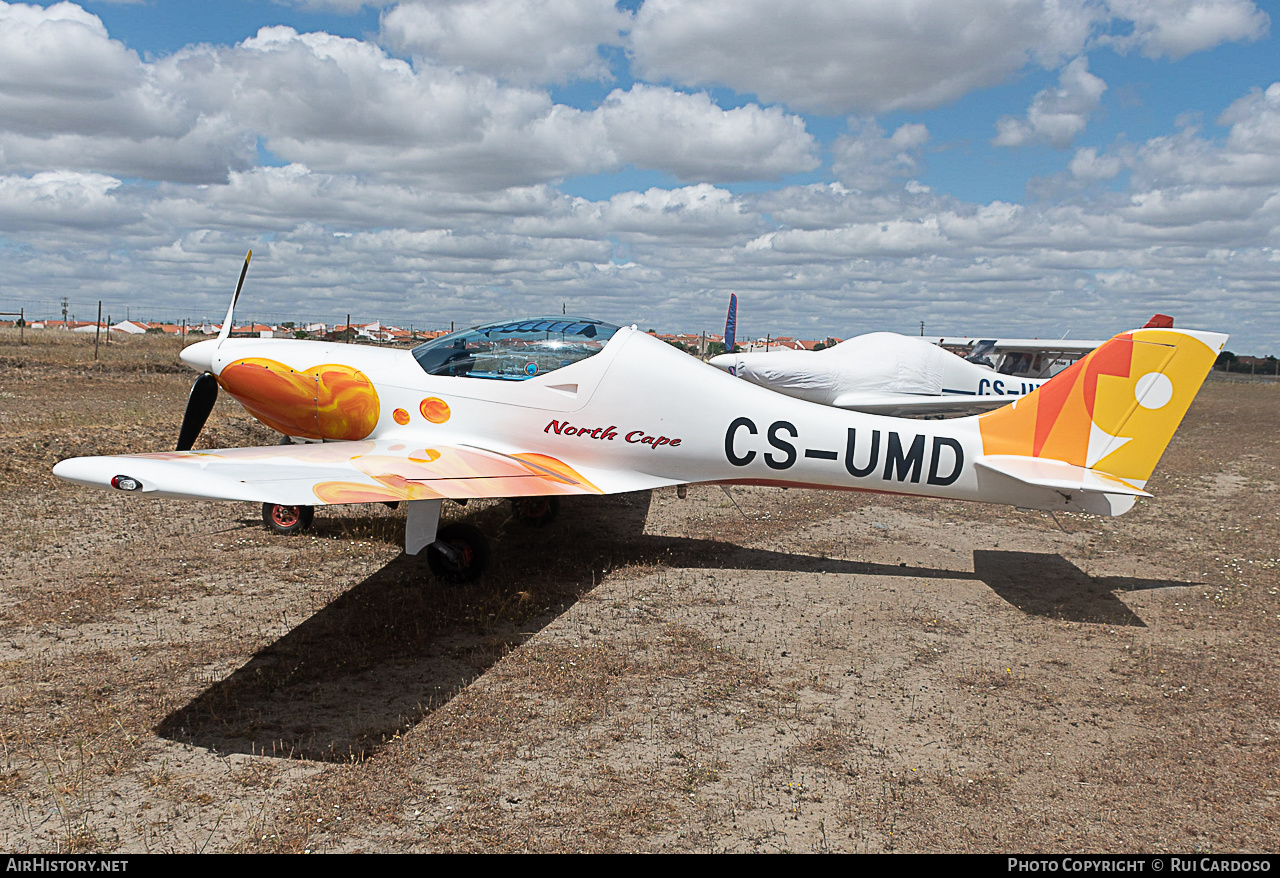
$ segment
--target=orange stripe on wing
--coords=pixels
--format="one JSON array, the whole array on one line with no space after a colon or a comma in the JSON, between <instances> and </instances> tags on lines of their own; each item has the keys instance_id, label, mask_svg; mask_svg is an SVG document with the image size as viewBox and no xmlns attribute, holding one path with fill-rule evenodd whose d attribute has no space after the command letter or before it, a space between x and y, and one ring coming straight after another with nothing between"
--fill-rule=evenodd
<instances>
[{"instance_id":1,"label":"orange stripe on wing","mask_svg":"<svg viewBox=\"0 0 1280 878\"><path fill-rule=\"evenodd\" d=\"M320 500L327 504L344 504L382 502L391 502L409 499L431 499L429 498L410 498L390 487L381 487L352 482L335 482L323 482L314 486L313 491Z\"/></svg>"},{"instance_id":2,"label":"orange stripe on wing","mask_svg":"<svg viewBox=\"0 0 1280 878\"><path fill-rule=\"evenodd\" d=\"M527 468L533 473L549 480L559 481L600 494L604 494L603 490L597 487L567 464L553 457L536 453L522 453L509 456L524 463Z\"/></svg>"}]
</instances>

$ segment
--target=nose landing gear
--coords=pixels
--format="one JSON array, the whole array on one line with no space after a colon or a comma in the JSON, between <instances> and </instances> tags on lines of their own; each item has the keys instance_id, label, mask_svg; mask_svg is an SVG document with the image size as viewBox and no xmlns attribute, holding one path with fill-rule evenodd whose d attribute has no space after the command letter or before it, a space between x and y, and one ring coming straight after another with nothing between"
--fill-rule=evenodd
<instances>
[{"instance_id":1,"label":"nose landing gear","mask_svg":"<svg viewBox=\"0 0 1280 878\"><path fill-rule=\"evenodd\" d=\"M533 496L531 497L521 497L512 499L512 509L514 518L523 525L533 527L542 527L549 523L557 517L559 510L559 499L553 496Z\"/></svg>"},{"instance_id":2,"label":"nose landing gear","mask_svg":"<svg viewBox=\"0 0 1280 878\"><path fill-rule=\"evenodd\" d=\"M428 565L434 575L445 581L459 583L473 581L478 578L487 566L490 553L487 538L474 526L458 522L439 529L435 541L426 548Z\"/></svg>"}]
</instances>

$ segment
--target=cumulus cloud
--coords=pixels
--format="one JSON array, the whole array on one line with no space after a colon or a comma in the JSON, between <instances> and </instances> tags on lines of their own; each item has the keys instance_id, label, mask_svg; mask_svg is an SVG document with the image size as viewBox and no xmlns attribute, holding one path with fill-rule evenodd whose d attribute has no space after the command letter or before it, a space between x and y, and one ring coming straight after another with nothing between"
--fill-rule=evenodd
<instances>
[{"instance_id":1,"label":"cumulus cloud","mask_svg":"<svg viewBox=\"0 0 1280 878\"><path fill-rule=\"evenodd\" d=\"M1079 0L1044 3L1039 0L911 0L899 3L849 2L806 0L783 4L765 0L647 0L637 14L630 38L635 67L643 75L695 86L721 85L800 109L828 113L869 112L933 107L1002 80L1032 61L1052 67L1082 51L1099 14L1094 4Z\"/></svg>"},{"instance_id":2,"label":"cumulus cloud","mask_svg":"<svg viewBox=\"0 0 1280 878\"><path fill-rule=\"evenodd\" d=\"M1250 94L1235 101L1219 116L1218 123L1231 126L1229 143L1232 149L1239 152L1263 152L1273 154L1280 152L1280 82L1275 82L1264 90L1254 89Z\"/></svg>"},{"instance_id":3,"label":"cumulus cloud","mask_svg":"<svg viewBox=\"0 0 1280 878\"><path fill-rule=\"evenodd\" d=\"M253 138L241 125L219 113L207 113L161 82L156 68L141 61L136 54L109 36L100 19L65 1L46 8L0 2L0 142L0 169L22 172L57 167L155 179L178 179L190 182L209 182L226 178L228 168L247 168L253 156Z\"/></svg>"},{"instance_id":4,"label":"cumulus cloud","mask_svg":"<svg viewBox=\"0 0 1280 878\"><path fill-rule=\"evenodd\" d=\"M693 87L722 86L802 110L827 113L860 113L935 107L1006 79L1031 63L1051 70L1101 41L1122 51L1135 46L1149 56L1177 58L1227 42L1252 40L1266 34L1270 19L1249 0L1000 0L906 0L892 4L865 0L803 0L782 4L769 0L647 0L638 12L629 38L635 69L642 75Z\"/></svg>"},{"instance_id":5,"label":"cumulus cloud","mask_svg":"<svg viewBox=\"0 0 1280 878\"><path fill-rule=\"evenodd\" d=\"M262 136L273 154L321 171L431 178L437 186L497 188L543 181L607 165L610 153L585 113L553 103L544 91L503 86L486 76L432 65L411 66L367 42L320 33L300 34L288 27L271 27L236 47L194 46L175 54L157 65L164 82L205 107L227 113Z\"/></svg>"},{"instance_id":6,"label":"cumulus cloud","mask_svg":"<svg viewBox=\"0 0 1280 878\"><path fill-rule=\"evenodd\" d=\"M1090 114L1096 110L1107 87L1103 80L1089 72L1087 58L1081 57L1073 60L1061 70L1057 87L1038 92L1023 119L1003 116L997 122L997 135L992 142L996 146L1021 146L1038 142L1047 143L1059 149L1068 147L1073 139L1085 129Z\"/></svg>"},{"instance_id":7,"label":"cumulus cloud","mask_svg":"<svg viewBox=\"0 0 1280 878\"><path fill-rule=\"evenodd\" d=\"M110 38L100 19L79 7L65 2L46 8L14 4L0 4L0 91L0 116L6 130L27 134L52 131L107 135L143 131L170 133L182 129L182 117L149 87L145 67L135 53Z\"/></svg>"},{"instance_id":8,"label":"cumulus cloud","mask_svg":"<svg viewBox=\"0 0 1280 878\"><path fill-rule=\"evenodd\" d=\"M287 27L268 28L232 51L201 46L180 54L170 63L209 93L229 94L227 109L265 136L273 153L316 170L420 177L435 185L496 188L537 183L631 165L669 172L681 179L737 180L767 178L815 167L814 146L799 117L752 105L723 111L705 94L690 95L665 88L637 85L627 91L616 90L596 109L589 112L554 103L544 91L502 85L488 76L426 64L413 67L364 42L322 34L298 34Z\"/></svg>"},{"instance_id":9,"label":"cumulus cloud","mask_svg":"<svg viewBox=\"0 0 1280 878\"><path fill-rule=\"evenodd\" d=\"M705 93L691 95L666 88L637 84L627 91L614 90L596 112L603 123L610 145L620 162L646 168L667 170L681 180L729 181L778 177L785 174L812 170L819 165L814 139L805 129L804 120L775 108L762 108L754 104L727 110L720 109Z\"/></svg>"},{"instance_id":10,"label":"cumulus cloud","mask_svg":"<svg viewBox=\"0 0 1280 878\"><path fill-rule=\"evenodd\" d=\"M671 189L652 187L643 192L632 191L617 193L606 201L594 202L579 198L564 201L542 216L531 215L512 222L512 230L530 236L565 236L587 238L614 238L632 243L650 242L681 243L686 246L705 241L717 247L744 242L761 231L763 219L740 197L708 183Z\"/></svg>"},{"instance_id":11,"label":"cumulus cloud","mask_svg":"<svg viewBox=\"0 0 1280 878\"><path fill-rule=\"evenodd\" d=\"M888 137L874 120L849 120L853 134L838 138L833 147L833 170L844 184L863 191L872 192L884 190L896 179L915 175L920 169L920 152L929 139L928 127L918 123L903 124Z\"/></svg>"},{"instance_id":12,"label":"cumulus cloud","mask_svg":"<svg viewBox=\"0 0 1280 878\"><path fill-rule=\"evenodd\" d=\"M1280 187L1280 83L1274 83L1265 90L1255 90L1234 102L1218 119L1219 123L1230 126L1225 143L1219 144L1206 138L1197 127L1188 127L1173 135L1153 138L1134 150L1129 162L1135 176L1135 189L1149 190L1186 186Z\"/></svg>"},{"instance_id":13,"label":"cumulus cloud","mask_svg":"<svg viewBox=\"0 0 1280 878\"><path fill-rule=\"evenodd\" d=\"M1100 40L1123 52L1136 46L1144 56L1178 58L1228 42L1257 40L1268 32L1269 16L1258 9L1252 0L1106 0L1110 11L1119 22L1131 24L1131 31L1126 36L1105 36Z\"/></svg>"},{"instance_id":14,"label":"cumulus cloud","mask_svg":"<svg viewBox=\"0 0 1280 878\"><path fill-rule=\"evenodd\" d=\"M1271 320L1266 302L1273 300L1280 208L1280 83L1238 98L1217 120L1229 128L1225 137L1211 138L1195 127L1139 144L1077 150L1069 164L1072 177L1083 183L1104 181L1130 171L1126 191L1092 191L1057 203L973 205L929 193L898 191L870 196L834 185L794 187L770 193L758 206L772 218L796 226L763 233L741 248L740 257L764 274L804 266L805 278L794 287L816 291L820 284L847 285L847 301L859 302L871 291L897 304L887 319L917 309L921 320L964 320L968 326L992 333L1009 320L997 303L1019 300L1018 309L1040 314L1041 325L1023 324L1031 331L1044 333L1043 314L1052 313L1086 335L1111 333L1157 309L1176 314L1181 324L1231 330L1244 350L1270 344L1260 332Z\"/></svg>"},{"instance_id":15,"label":"cumulus cloud","mask_svg":"<svg viewBox=\"0 0 1280 878\"><path fill-rule=\"evenodd\" d=\"M122 185L120 180L109 176L68 171L39 172L30 177L14 176L0 176L0 230L38 229L71 227L85 229L117 228L138 221L142 216L137 208L123 203L111 194Z\"/></svg>"},{"instance_id":16,"label":"cumulus cloud","mask_svg":"<svg viewBox=\"0 0 1280 878\"><path fill-rule=\"evenodd\" d=\"M548 215L569 199L548 186L542 185L478 192L458 192L404 184L397 180L368 179L353 175L316 172L298 164L281 167L261 167L231 174L225 185L200 187L164 186L151 206L151 214L179 228L197 226L233 228L270 232L297 228L303 220L343 233L390 227L421 229L445 229L457 226L501 226L521 217Z\"/></svg>"},{"instance_id":17,"label":"cumulus cloud","mask_svg":"<svg viewBox=\"0 0 1280 878\"><path fill-rule=\"evenodd\" d=\"M463 67L509 81L532 83L563 82L577 78L606 79L611 75L598 47L621 45L620 31L629 25L630 16L616 9L612 0L434 0L402 3L382 15L382 38L396 51Z\"/></svg>"},{"instance_id":18,"label":"cumulus cloud","mask_svg":"<svg viewBox=\"0 0 1280 878\"><path fill-rule=\"evenodd\" d=\"M599 107L589 112L554 102L544 90L503 84L491 76L424 60L413 66L370 42L274 26L235 46L194 45L149 64L109 37L98 18L64 2L48 9L1 5L0 47L7 62L0 69L0 170L35 171L52 166L131 177L190 182L216 182L255 165L259 138L274 155L319 172L394 177L438 188L479 191L532 185L631 165L668 172L685 181L767 179L816 167L815 146L800 117L753 105L724 110L706 95L638 85L626 91L617 90Z\"/></svg>"},{"instance_id":19,"label":"cumulus cloud","mask_svg":"<svg viewBox=\"0 0 1280 878\"><path fill-rule=\"evenodd\" d=\"M1113 178L1119 174L1123 168L1123 161L1117 156L1099 155L1097 149L1091 147L1077 150L1069 165L1069 171L1076 179L1088 182L1094 182Z\"/></svg>"}]
</instances>

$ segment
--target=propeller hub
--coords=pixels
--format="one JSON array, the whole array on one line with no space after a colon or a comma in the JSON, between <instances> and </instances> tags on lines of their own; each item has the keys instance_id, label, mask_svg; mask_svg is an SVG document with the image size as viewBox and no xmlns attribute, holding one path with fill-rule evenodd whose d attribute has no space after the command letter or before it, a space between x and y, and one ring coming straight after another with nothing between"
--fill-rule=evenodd
<instances>
[{"instance_id":1,"label":"propeller hub","mask_svg":"<svg viewBox=\"0 0 1280 878\"><path fill-rule=\"evenodd\" d=\"M212 339L196 343L185 348L180 353L180 359L189 366L201 372L214 372L213 364L218 345L218 340Z\"/></svg>"}]
</instances>

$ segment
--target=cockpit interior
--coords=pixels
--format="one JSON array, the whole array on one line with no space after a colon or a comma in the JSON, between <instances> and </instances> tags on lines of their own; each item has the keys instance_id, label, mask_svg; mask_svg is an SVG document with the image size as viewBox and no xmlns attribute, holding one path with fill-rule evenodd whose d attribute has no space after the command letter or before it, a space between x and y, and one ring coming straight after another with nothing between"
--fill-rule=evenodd
<instances>
[{"instance_id":1,"label":"cockpit interior","mask_svg":"<svg viewBox=\"0 0 1280 878\"><path fill-rule=\"evenodd\" d=\"M412 352L419 365L430 375L477 378L514 381L525 380L551 372L599 353L620 327L592 319L569 317L547 317L512 321L499 321L447 334L418 346Z\"/></svg>"}]
</instances>

